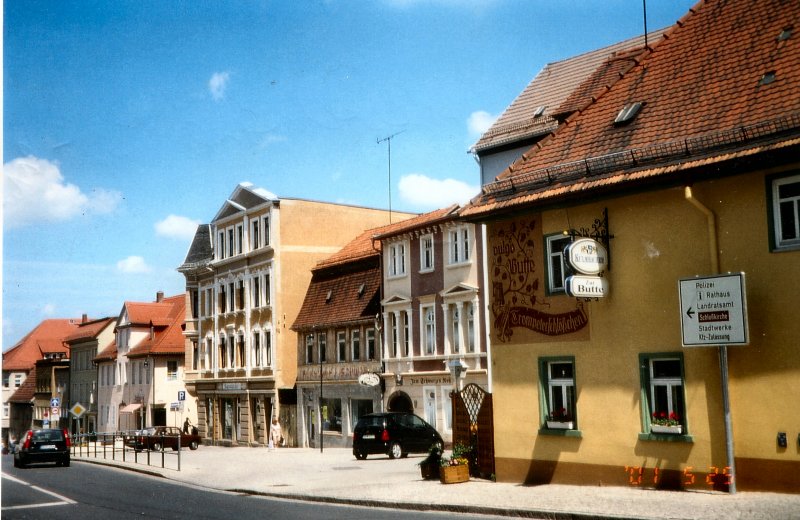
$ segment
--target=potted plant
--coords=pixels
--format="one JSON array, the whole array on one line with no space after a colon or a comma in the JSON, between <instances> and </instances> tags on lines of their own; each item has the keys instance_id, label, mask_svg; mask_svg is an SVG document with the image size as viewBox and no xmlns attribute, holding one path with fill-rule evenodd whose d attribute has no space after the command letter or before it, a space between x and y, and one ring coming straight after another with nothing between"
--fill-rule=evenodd
<instances>
[{"instance_id":1,"label":"potted plant","mask_svg":"<svg viewBox=\"0 0 800 520\"><path fill-rule=\"evenodd\" d=\"M560 408L552 411L547 415L546 422L548 428L553 429L574 429L574 422L568 411L564 408Z\"/></svg>"},{"instance_id":2,"label":"potted plant","mask_svg":"<svg viewBox=\"0 0 800 520\"><path fill-rule=\"evenodd\" d=\"M431 447L426 458L422 460L419 464L422 478L426 480L434 480L440 478L440 469L442 454L442 450L438 445L434 444Z\"/></svg>"},{"instance_id":3,"label":"potted plant","mask_svg":"<svg viewBox=\"0 0 800 520\"><path fill-rule=\"evenodd\" d=\"M662 411L660 412L654 412L651 416L651 433L659 433L682 434L682 427L679 416L674 412L667 413L667 412Z\"/></svg>"},{"instance_id":4,"label":"potted plant","mask_svg":"<svg viewBox=\"0 0 800 520\"><path fill-rule=\"evenodd\" d=\"M442 457L440 463L440 481L445 484L465 482L469 481L469 456L471 448L461 443L456 443L453 447L451 458Z\"/></svg>"}]
</instances>

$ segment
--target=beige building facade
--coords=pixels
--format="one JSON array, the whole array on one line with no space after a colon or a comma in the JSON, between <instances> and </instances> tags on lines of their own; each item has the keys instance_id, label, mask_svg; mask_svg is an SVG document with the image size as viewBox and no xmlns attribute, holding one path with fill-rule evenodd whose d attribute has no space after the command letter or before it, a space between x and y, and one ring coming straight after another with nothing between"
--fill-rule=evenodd
<instances>
[{"instance_id":1,"label":"beige building facade","mask_svg":"<svg viewBox=\"0 0 800 520\"><path fill-rule=\"evenodd\" d=\"M365 229L389 223L390 214L382 210L281 197L245 182L236 187L209 224L200 226L184 263L179 269L186 278L188 298L186 329L187 388L198 401L198 428L205 442L223 445L267 445L270 420L279 417L288 443L295 443L297 355L297 334L290 328L301 307L315 264L334 253Z\"/></svg>"}]
</instances>

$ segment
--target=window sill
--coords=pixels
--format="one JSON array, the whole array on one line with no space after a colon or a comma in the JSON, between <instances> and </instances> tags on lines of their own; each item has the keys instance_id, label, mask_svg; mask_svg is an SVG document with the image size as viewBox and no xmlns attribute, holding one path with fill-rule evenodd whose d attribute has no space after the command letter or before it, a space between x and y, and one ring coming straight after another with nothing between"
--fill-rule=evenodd
<instances>
[{"instance_id":1,"label":"window sill","mask_svg":"<svg viewBox=\"0 0 800 520\"><path fill-rule=\"evenodd\" d=\"M540 435L561 437L565 437L582 438L582 431L577 429L559 429L539 428L538 433Z\"/></svg>"},{"instance_id":2,"label":"window sill","mask_svg":"<svg viewBox=\"0 0 800 520\"><path fill-rule=\"evenodd\" d=\"M662 434L658 433L638 433L638 439L642 441L676 442L693 443L693 436L686 434L672 434L666 433Z\"/></svg>"},{"instance_id":3,"label":"window sill","mask_svg":"<svg viewBox=\"0 0 800 520\"><path fill-rule=\"evenodd\" d=\"M772 248L771 252L776 253L789 252L796 251L800 251L800 244L793 244L787 245L776 246Z\"/></svg>"},{"instance_id":4,"label":"window sill","mask_svg":"<svg viewBox=\"0 0 800 520\"><path fill-rule=\"evenodd\" d=\"M467 261L460 262L456 262L448 263L446 267L449 269L452 268L457 268L470 266L472 265L472 261L471 260L467 260Z\"/></svg>"}]
</instances>

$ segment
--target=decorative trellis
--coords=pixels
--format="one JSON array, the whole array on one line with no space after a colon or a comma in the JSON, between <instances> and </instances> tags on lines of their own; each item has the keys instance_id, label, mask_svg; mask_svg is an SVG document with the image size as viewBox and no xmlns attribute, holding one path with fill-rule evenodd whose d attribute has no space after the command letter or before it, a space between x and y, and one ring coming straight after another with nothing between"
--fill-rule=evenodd
<instances>
[{"instance_id":1,"label":"decorative trellis","mask_svg":"<svg viewBox=\"0 0 800 520\"><path fill-rule=\"evenodd\" d=\"M494 444L492 395L475 384L469 384L461 391L453 394L452 402L454 423L453 428L453 443L459 442L472 447L472 458L470 466L470 471L473 476L488 478L494 475L495 470L494 461Z\"/></svg>"}]
</instances>

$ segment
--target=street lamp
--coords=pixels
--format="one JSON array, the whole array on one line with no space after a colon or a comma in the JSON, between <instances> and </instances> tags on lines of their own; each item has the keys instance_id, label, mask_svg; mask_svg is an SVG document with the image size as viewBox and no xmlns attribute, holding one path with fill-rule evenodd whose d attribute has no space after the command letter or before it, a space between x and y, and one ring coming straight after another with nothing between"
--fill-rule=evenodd
<instances>
[{"instance_id":1,"label":"street lamp","mask_svg":"<svg viewBox=\"0 0 800 520\"><path fill-rule=\"evenodd\" d=\"M460 391L460 381L464 378L469 367L464 361L465 360L459 358L450 360L447 365L450 372L453 383L454 391Z\"/></svg>"}]
</instances>

